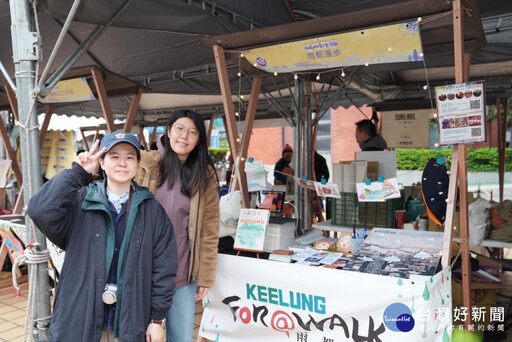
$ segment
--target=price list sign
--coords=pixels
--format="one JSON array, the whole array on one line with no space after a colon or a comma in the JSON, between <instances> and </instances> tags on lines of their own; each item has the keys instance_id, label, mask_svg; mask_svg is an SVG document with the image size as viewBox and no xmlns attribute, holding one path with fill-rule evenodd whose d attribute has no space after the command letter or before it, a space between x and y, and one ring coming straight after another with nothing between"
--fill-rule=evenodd
<instances>
[{"instance_id":1,"label":"price list sign","mask_svg":"<svg viewBox=\"0 0 512 342\"><path fill-rule=\"evenodd\" d=\"M465 83L442 86L435 88L439 129L440 145L460 144L473 143L486 141L486 123L485 98L484 85L483 81Z\"/></svg>"}]
</instances>

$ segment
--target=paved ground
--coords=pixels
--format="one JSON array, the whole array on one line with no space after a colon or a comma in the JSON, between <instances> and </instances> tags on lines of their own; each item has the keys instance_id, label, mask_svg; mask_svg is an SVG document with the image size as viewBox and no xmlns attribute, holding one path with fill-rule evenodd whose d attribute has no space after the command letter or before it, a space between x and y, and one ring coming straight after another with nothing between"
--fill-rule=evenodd
<instances>
[{"instance_id":1,"label":"paved ground","mask_svg":"<svg viewBox=\"0 0 512 342\"><path fill-rule=\"evenodd\" d=\"M22 297L16 297L13 289L3 290L0 293L0 342L24 342L24 328L27 297L27 287L26 285L22 287ZM194 337L194 341L196 341L203 310L201 304L196 304L196 311Z\"/></svg>"}]
</instances>

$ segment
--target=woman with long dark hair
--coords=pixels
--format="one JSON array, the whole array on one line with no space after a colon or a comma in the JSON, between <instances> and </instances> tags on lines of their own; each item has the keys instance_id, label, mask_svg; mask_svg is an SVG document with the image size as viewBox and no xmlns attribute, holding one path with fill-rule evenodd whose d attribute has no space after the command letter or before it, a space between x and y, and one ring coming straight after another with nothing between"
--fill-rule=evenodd
<instances>
[{"instance_id":1,"label":"woman with long dark hair","mask_svg":"<svg viewBox=\"0 0 512 342\"><path fill-rule=\"evenodd\" d=\"M201 300L213 285L215 278L218 243L219 217L218 182L215 170L207 149L207 137L204 124L199 115L191 110L181 110L174 113L166 127L166 135L161 139L159 148L162 155L159 165L159 173L155 197L165 209L174 227L177 241L178 255L178 268L176 280L176 293L173 299L173 305L167 316L167 342L185 342L192 341L194 325L195 301Z\"/></svg>"}]
</instances>

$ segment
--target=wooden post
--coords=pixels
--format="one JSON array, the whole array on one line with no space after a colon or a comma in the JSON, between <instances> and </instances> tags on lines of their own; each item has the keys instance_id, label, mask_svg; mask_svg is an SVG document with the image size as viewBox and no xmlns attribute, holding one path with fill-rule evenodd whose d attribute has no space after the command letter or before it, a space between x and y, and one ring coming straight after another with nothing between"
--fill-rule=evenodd
<instances>
[{"instance_id":1,"label":"wooden post","mask_svg":"<svg viewBox=\"0 0 512 342\"><path fill-rule=\"evenodd\" d=\"M11 87L7 84L6 86L5 84L5 88L9 103L10 103L11 109L16 120L17 121L19 121L18 109L18 105L15 93L14 92Z\"/></svg>"},{"instance_id":2,"label":"wooden post","mask_svg":"<svg viewBox=\"0 0 512 342\"><path fill-rule=\"evenodd\" d=\"M142 87L138 87L138 93L134 96L130 105L123 131L124 130L126 132L130 132L133 126L133 124L135 120L139 106L141 97L144 91Z\"/></svg>"},{"instance_id":3,"label":"wooden post","mask_svg":"<svg viewBox=\"0 0 512 342\"><path fill-rule=\"evenodd\" d=\"M83 141L84 149L87 151L89 151L89 147L87 139L85 135L85 133L83 129L81 128L80 130Z\"/></svg>"},{"instance_id":4,"label":"wooden post","mask_svg":"<svg viewBox=\"0 0 512 342\"><path fill-rule=\"evenodd\" d=\"M460 230L461 246L462 250L461 254L462 264L462 279L463 305L471 311L470 261L469 248L468 213L467 211L468 197L467 188L466 145L458 144L453 146L453 158L457 159L458 169L458 173L450 175L450 183L459 184ZM456 0L452 1L453 11L452 17L453 19L455 70L455 83L461 83L466 82L469 75L469 66L465 66L465 62L469 62L469 58L464 56L464 45L463 12L461 0ZM447 207L447 212L455 211L457 197L450 197ZM465 321L465 329L469 330L472 320L469 314ZM445 233L451 234L453 222L449 226L445 225Z\"/></svg>"},{"instance_id":5,"label":"wooden post","mask_svg":"<svg viewBox=\"0 0 512 342\"><path fill-rule=\"evenodd\" d=\"M39 132L39 136L40 148L42 148L51 118L52 117L55 106L55 104L49 104L45 113L45 115L44 120Z\"/></svg>"},{"instance_id":6,"label":"wooden post","mask_svg":"<svg viewBox=\"0 0 512 342\"><path fill-rule=\"evenodd\" d=\"M241 189L244 200L244 207L249 208L250 206L247 193L246 184L242 185L245 181L245 175L243 167L240 162L242 156L241 151L240 142L237 129L233 104L232 100L228 74L225 60L224 49L218 45L213 45L213 49L216 63L225 114L225 118L227 135L230 147L235 163L235 167L237 170L233 169L234 179L233 185L234 189Z\"/></svg>"},{"instance_id":7,"label":"wooden post","mask_svg":"<svg viewBox=\"0 0 512 342\"><path fill-rule=\"evenodd\" d=\"M147 142L144 135L144 126L140 125L139 126L139 133L138 137L141 144L144 148L145 150L149 150Z\"/></svg>"},{"instance_id":8,"label":"wooden post","mask_svg":"<svg viewBox=\"0 0 512 342\"><path fill-rule=\"evenodd\" d=\"M91 71L96 89L97 93L102 109L104 117L106 121L107 128L109 132L114 132L116 128L114 122L111 108L108 99L103 78L103 74L100 70L93 68Z\"/></svg>"},{"instance_id":9,"label":"wooden post","mask_svg":"<svg viewBox=\"0 0 512 342\"><path fill-rule=\"evenodd\" d=\"M241 160L239 164L240 186L242 193L244 197L244 202L249 203L248 191L247 184L247 180L245 174L245 162L248 158L247 154L254 123L258 101L258 97L261 89L262 79L261 77L257 77L253 80L252 87L248 107L245 119L245 124L242 136L241 148L240 152Z\"/></svg>"},{"instance_id":10,"label":"wooden post","mask_svg":"<svg viewBox=\"0 0 512 342\"><path fill-rule=\"evenodd\" d=\"M156 122L155 125L153 127L153 131L151 135L149 144L151 145L152 143L156 141L157 131L158 125Z\"/></svg>"},{"instance_id":11,"label":"wooden post","mask_svg":"<svg viewBox=\"0 0 512 342\"><path fill-rule=\"evenodd\" d=\"M22 172L17 160L16 153L13 148L10 142L6 127L2 118L0 116L0 134L6 150L9 156L12 161L12 169L14 173L16 179L21 189L23 182Z\"/></svg>"}]
</instances>

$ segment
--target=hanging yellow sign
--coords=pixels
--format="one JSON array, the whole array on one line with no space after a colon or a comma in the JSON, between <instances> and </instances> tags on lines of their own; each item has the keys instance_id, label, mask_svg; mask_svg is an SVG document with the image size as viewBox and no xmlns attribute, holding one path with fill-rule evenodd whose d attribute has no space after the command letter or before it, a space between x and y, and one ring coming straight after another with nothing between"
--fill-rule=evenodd
<instances>
[{"instance_id":1,"label":"hanging yellow sign","mask_svg":"<svg viewBox=\"0 0 512 342\"><path fill-rule=\"evenodd\" d=\"M391 25L309 39L248 50L243 52L248 61L256 67L268 72L275 72L282 73L350 66L416 61L422 61L423 57L419 26L417 21Z\"/></svg>"},{"instance_id":2,"label":"hanging yellow sign","mask_svg":"<svg viewBox=\"0 0 512 342\"><path fill-rule=\"evenodd\" d=\"M49 95L43 99L40 99L40 102L45 103L52 103L75 102L91 101L95 99L85 77L76 78L62 81L58 82L51 91Z\"/></svg>"}]
</instances>

